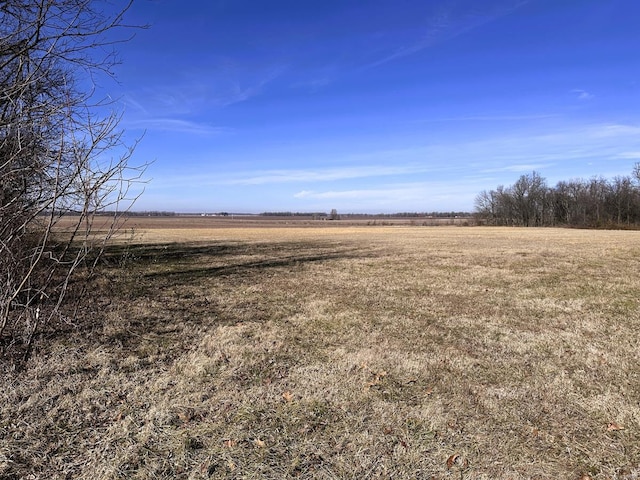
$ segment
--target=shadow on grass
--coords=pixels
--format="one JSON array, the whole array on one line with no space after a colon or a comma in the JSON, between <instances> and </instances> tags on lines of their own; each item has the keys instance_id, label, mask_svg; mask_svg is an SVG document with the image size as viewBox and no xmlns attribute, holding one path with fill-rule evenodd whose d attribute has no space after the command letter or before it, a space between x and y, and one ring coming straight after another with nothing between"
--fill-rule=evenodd
<instances>
[{"instance_id":1,"label":"shadow on grass","mask_svg":"<svg viewBox=\"0 0 640 480\"><path fill-rule=\"evenodd\" d=\"M317 263L334 260L363 257L363 252L357 249L343 249L339 251L327 251L319 253L312 253L302 250L293 251L280 250L276 252L277 257L248 261L240 261L225 265L189 268L181 268L166 272L147 273L146 278L160 278L158 277L181 279L186 281L201 278L205 278L234 275L250 275L271 269L285 267L299 267L306 264Z\"/></svg>"},{"instance_id":2,"label":"shadow on grass","mask_svg":"<svg viewBox=\"0 0 640 480\"><path fill-rule=\"evenodd\" d=\"M46 325L37 336L35 353L56 342L72 343L78 346L106 345L128 352L164 352L168 359L173 358L191 343L201 330L217 325L228 325L250 320L259 322L295 312L297 306L285 300L279 303L277 295L250 298L240 292L245 286L273 281L273 275L283 274L288 279L294 278L307 265L346 259L371 257L375 251L352 244L328 242L239 243L213 244L166 244L110 247L104 252L96 277L85 291L80 284L72 288L61 321ZM228 295L228 301L220 300L223 295Z\"/></svg>"},{"instance_id":3,"label":"shadow on grass","mask_svg":"<svg viewBox=\"0 0 640 480\"><path fill-rule=\"evenodd\" d=\"M149 245L115 249L105 252L105 260L112 266L119 262L128 269L139 271L139 277L145 284L158 287L175 286L179 284L192 285L193 281L207 278L235 276L239 277L256 276L272 269L302 267L307 264L320 263L333 260L372 257L373 251L352 245L325 243L297 242L284 243L198 245L194 244Z\"/></svg>"}]
</instances>

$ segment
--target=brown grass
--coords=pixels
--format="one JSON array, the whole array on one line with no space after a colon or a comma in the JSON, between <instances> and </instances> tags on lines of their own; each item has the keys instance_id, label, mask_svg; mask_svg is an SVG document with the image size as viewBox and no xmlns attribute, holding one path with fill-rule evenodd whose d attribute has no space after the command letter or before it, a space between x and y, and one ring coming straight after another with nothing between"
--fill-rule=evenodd
<instances>
[{"instance_id":1,"label":"brown grass","mask_svg":"<svg viewBox=\"0 0 640 480\"><path fill-rule=\"evenodd\" d=\"M640 478L640 238L637 232L544 229L379 227L352 226L325 228L136 229L137 245L123 245L113 250L100 285L111 291L111 304L96 292L103 316L42 340L27 370L21 373L4 370L0 392L0 478L190 478L274 478L631 479Z\"/></svg>"}]
</instances>

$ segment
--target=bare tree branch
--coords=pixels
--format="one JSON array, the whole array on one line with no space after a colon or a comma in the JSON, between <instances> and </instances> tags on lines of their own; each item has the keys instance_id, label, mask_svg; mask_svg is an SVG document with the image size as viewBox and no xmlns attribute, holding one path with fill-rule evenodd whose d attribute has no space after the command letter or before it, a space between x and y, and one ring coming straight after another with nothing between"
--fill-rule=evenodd
<instances>
[{"instance_id":1,"label":"bare tree branch","mask_svg":"<svg viewBox=\"0 0 640 480\"><path fill-rule=\"evenodd\" d=\"M98 0L2 0L0 5L0 346L22 342L27 355L37 330L63 313L65 296L72 280L82 273L86 277L92 274L106 242L121 225L121 207L136 200L128 196L133 184L140 183L147 164L132 167L129 163L136 144L126 146L120 126L121 115L114 111L103 113L109 105L95 98L95 87L85 88L87 77L94 86L99 75L111 77L118 62L115 46L132 38L132 31L123 19L133 2L126 0L119 11L111 15L105 14L112 4ZM107 210L113 211L107 230L96 232L94 218ZM60 218L72 219L64 233L56 229Z\"/></svg>"}]
</instances>

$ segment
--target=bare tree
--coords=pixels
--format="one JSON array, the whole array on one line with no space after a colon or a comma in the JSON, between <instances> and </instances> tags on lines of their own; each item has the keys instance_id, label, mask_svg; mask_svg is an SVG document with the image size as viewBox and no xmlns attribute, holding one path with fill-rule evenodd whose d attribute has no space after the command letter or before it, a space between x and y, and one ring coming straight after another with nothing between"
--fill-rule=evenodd
<instances>
[{"instance_id":1,"label":"bare tree","mask_svg":"<svg viewBox=\"0 0 640 480\"><path fill-rule=\"evenodd\" d=\"M78 275L91 275L105 242L119 227L122 212L135 200L131 187L140 180L146 166L133 167L129 163L135 145L126 145L119 127L120 115L112 109L113 103L100 101L94 86L97 79L103 76L111 77L117 61L114 48L120 40L113 40L126 25L122 19L132 2L126 1L116 14L107 14L113 7L112 3L93 0L0 0L0 342L4 351L8 345L21 345L27 356L38 328L65 314L65 298L70 282ZM94 224L96 217L108 211L113 213L97 233ZM63 217L65 229L58 228Z\"/></svg>"},{"instance_id":2,"label":"bare tree","mask_svg":"<svg viewBox=\"0 0 640 480\"><path fill-rule=\"evenodd\" d=\"M496 217L497 203L496 192L492 190L490 191L484 190L478 194L475 199L475 207L476 217L481 221L485 222L489 225L495 225Z\"/></svg>"},{"instance_id":3,"label":"bare tree","mask_svg":"<svg viewBox=\"0 0 640 480\"><path fill-rule=\"evenodd\" d=\"M518 222L524 226L540 226L544 217L545 199L547 189L545 179L541 177L536 171L529 175L522 175L512 187L512 195L517 212Z\"/></svg>"}]
</instances>

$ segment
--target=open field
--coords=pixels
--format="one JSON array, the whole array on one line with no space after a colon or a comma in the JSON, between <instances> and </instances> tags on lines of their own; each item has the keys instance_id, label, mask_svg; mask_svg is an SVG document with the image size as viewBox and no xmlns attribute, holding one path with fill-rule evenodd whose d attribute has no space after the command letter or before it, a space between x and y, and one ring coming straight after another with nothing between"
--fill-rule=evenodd
<instances>
[{"instance_id":1,"label":"open field","mask_svg":"<svg viewBox=\"0 0 640 480\"><path fill-rule=\"evenodd\" d=\"M137 224L110 250L95 294L86 300L95 313L91 321L70 321L65 331L42 338L26 372L3 369L0 386L0 478L156 479L160 478L481 479L640 479L640 232L575 230L351 225L324 221L331 227L266 225L252 227Z\"/></svg>"},{"instance_id":2,"label":"open field","mask_svg":"<svg viewBox=\"0 0 640 480\"><path fill-rule=\"evenodd\" d=\"M208 216L192 215L158 216L140 216L124 216L118 221L122 228L117 238L129 240L132 232L146 232L152 231L157 234L159 230L174 231L168 237L181 235L175 230L188 231L208 231L214 229L232 229L293 228L335 228L375 226L455 226L468 225L473 222L473 218L459 217L452 218L412 217L408 218L376 216L352 216L339 220L330 220L308 216L273 216L251 215ZM60 231L68 230L74 227L78 217L66 216L59 219L56 228ZM98 231L107 229L112 225L113 217L109 216L95 216L95 226Z\"/></svg>"}]
</instances>

